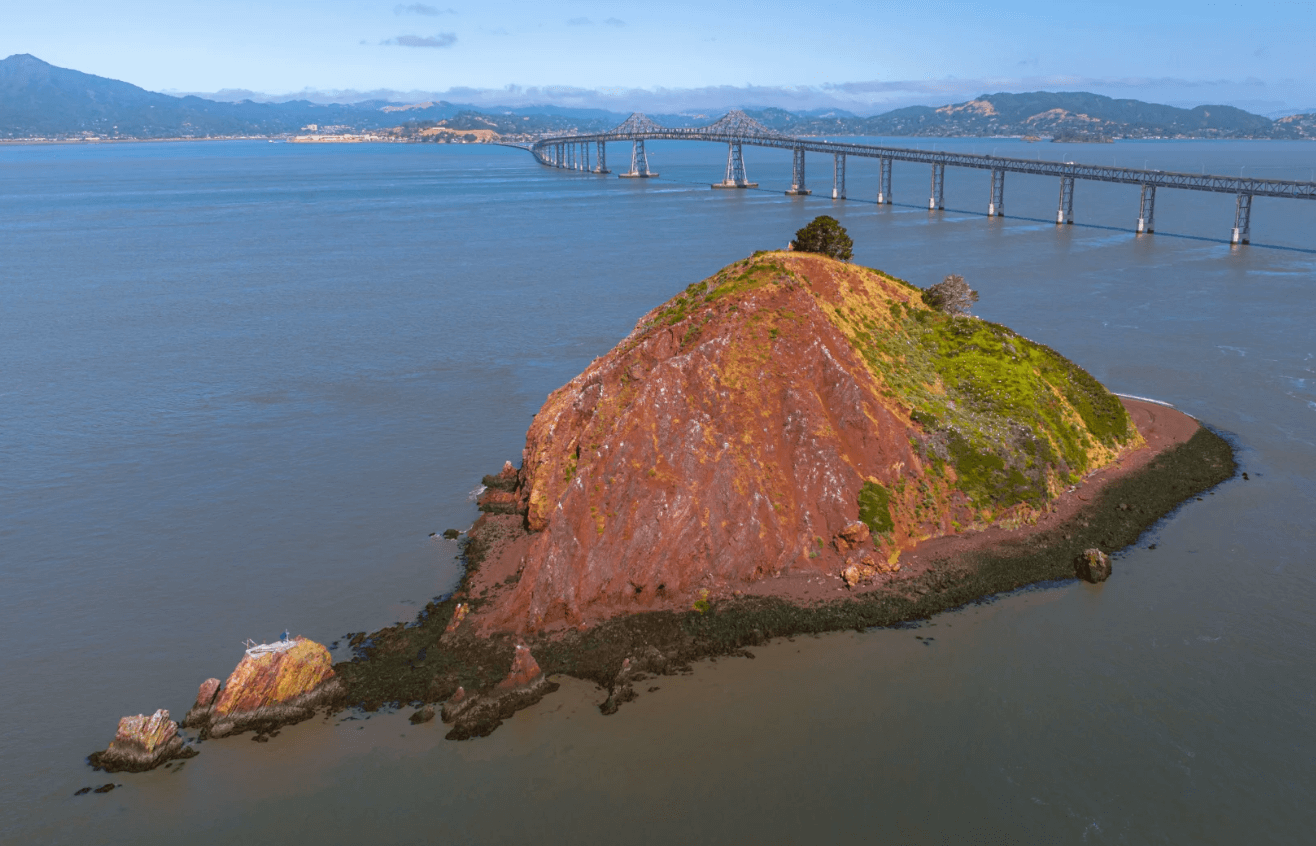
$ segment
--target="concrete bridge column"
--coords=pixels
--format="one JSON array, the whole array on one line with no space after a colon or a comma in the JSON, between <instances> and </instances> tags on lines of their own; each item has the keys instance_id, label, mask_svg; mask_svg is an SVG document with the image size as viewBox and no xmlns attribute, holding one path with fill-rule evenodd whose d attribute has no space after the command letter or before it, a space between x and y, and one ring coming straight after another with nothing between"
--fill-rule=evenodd
<instances>
[{"instance_id":1,"label":"concrete bridge column","mask_svg":"<svg viewBox=\"0 0 1316 846\"><path fill-rule=\"evenodd\" d=\"M991 189L989 203L988 216L1003 216L1003 198L1005 171L1001 169L991 169Z\"/></svg>"},{"instance_id":2,"label":"concrete bridge column","mask_svg":"<svg viewBox=\"0 0 1316 846\"><path fill-rule=\"evenodd\" d=\"M879 181L877 199L878 205L892 204L892 159L888 157L879 157Z\"/></svg>"},{"instance_id":3,"label":"concrete bridge column","mask_svg":"<svg viewBox=\"0 0 1316 846\"><path fill-rule=\"evenodd\" d=\"M610 172L607 167L606 158L606 142L601 140L596 142L596 161L597 165L594 171L595 173L606 174Z\"/></svg>"},{"instance_id":4,"label":"concrete bridge column","mask_svg":"<svg viewBox=\"0 0 1316 846\"><path fill-rule=\"evenodd\" d=\"M1073 223L1073 196L1075 179L1071 176L1066 176L1061 179L1060 189L1059 206L1057 214L1057 225L1067 225Z\"/></svg>"},{"instance_id":5,"label":"concrete bridge column","mask_svg":"<svg viewBox=\"0 0 1316 846\"><path fill-rule=\"evenodd\" d=\"M804 149L796 146L793 150L792 183L791 188L784 193L788 195L795 195L802 196L812 193L805 185L805 162Z\"/></svg>"},{"instance_id":6,"label":"concrete bridge column","mask_svg":"<svg viewBox=\"0 0 1316 846\"><path fill-rule=\"evenodd\" d=\"M1136 230L1137 234L1154 234L1154 207L1156 186L1152 184L1143 184L1141 187L1140 212Z\"/></svg>"},{"instance_id":7,"label":"concrete bridge column","mask_svg":"<svg viewBox=\"0 0 1316 846\"><path fill-rule=\"evenodd\" d=\"M944 208L944 177L945 165L942 163L936 163L932 165L931 180L931 193L929 203L929 210L940 210Z\"/></svg>"},{"instance_id":8,"label":"concrete bridge column","mask_svg":"<svg viewBox=\"0 0 1316 846\"><path fill-rule=\"evenodd\" d=\"M834 155L834 181L832 193L832 199L846 199L846 155L843 153L838 153Z\"/></svg>"},{"instance_id":9,"label":"concrete bridge column","mask_svg":"<svg viewBox=\"0 0 1316 846\"><path fill-rule=\"evenodd\" d=\"M1245 245L1250 243L1250 216L1253 194L1238 194L1236 205L1236 218L1230 241L1231 244L1241 244Z\"/></svg>"}]
</instances>

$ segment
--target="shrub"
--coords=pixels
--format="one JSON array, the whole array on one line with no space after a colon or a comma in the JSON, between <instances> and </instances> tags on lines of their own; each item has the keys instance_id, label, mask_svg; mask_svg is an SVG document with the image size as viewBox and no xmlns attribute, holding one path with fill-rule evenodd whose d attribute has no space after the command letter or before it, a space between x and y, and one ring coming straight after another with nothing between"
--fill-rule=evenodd
<instances>
[{"instance_id":1,"label":"shrub","mask_svg":"<svg viewBox=\"0 0 1316 846\"><path fill-rule=\"evenodd\" d=\"M795 240L790 243L793 250L821 254L847 262L852 256L853 241L837 220L830 216L824 215L816 218L807 225L796 232Z\"/></svg>"},{"instance_id":2,"label":"shrub","mask_svg":"<svg viewBox=\"0 0 1316 846\"><path fill-rule=\"evenodd\" d=\"M970 312L970 307L980 299L978 293L969 287L962 276L955 274L946 276L942 282L932 286L923 292L922 299L925 304L950 315L967 316Z\"/></svg>"}]
</instances>

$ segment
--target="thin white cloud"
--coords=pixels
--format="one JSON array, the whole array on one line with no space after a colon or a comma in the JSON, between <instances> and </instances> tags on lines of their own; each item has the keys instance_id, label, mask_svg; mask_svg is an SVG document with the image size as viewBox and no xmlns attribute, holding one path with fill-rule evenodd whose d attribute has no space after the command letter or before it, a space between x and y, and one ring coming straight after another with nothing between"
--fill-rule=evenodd
<instances>
[{"instance_id":1,"label":"thin white cloud","mask_svg":"<svg viewBox=\"0 0 1316 846\"><path fill-rule=\"evenodd\" d=\"M585 26L592 25L592 20L586 17L578 17L567 20L567 25L572 26Z\"/></svg>"},{"instance_id":2,"label":"thin white cloud","mask_svg":"<svg viewBox=\"0 0 1316 846\"><path fill-rule=\"evenodd\" d=\"M383 45L419 48L448 48L457 42L457 36L453 33L440 33L433 36L402 35L379 42Z\"/></svg>"},{"instance_id":3,"label":"thin white cloud","mask_svg":"<svg viewBox=\"0 0 1316 846\"><path fill-rule=\"evenodd\" d=\"M417 3L410 4L399 4L395 6L393 10L395 15L400 15L412 14L426 16L437 16L445 14L456 14L455 10L448 8L441 9L437 7L425 4Z\"/></svg>"},{"instance_id":4,"label":"thin white cloud","mask_svg":"<svg viewBox=\"0 0 1316 846\"><path fill-rule=\"evenodd\" d=\"M611 17L604 20L603 23L608 26L617 27L622 27L626 26L626 22L615 17Z\"/></svg>"}]
</instances>

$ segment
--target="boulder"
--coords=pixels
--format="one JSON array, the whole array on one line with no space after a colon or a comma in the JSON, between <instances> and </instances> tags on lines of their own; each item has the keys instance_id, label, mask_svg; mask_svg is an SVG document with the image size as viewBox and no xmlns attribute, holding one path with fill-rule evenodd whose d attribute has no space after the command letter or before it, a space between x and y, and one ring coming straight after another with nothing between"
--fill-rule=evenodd
<instances>
[{"instance_id":1,"label":"boulder","mask_svg":"<svg viewBox=\"0 0 1316 846\"><path fill-rule=\"evenodd\" d=\"M264 732L309 718L319 706L331 702L343 688L334 673L328 649L323 645L299 636L292 640L250 648L210 704L202 707L199 700L207 693L208 682L202 685L197 705L189 713L186 724L202 728L203 736L220 737L253 729Z\"/></svg>"},{"instance_id":2,"label":"boulder","mask_svg":"<svg viewBox=\"0 0 1316 846\"><path fill-rule=\"evenodd\" d=\"M457 630L469 612L469 604L460 601L455 608L453 615L444 632L445 636L451 634Z\"/></svg>"},{"instance_id":3,"label":"boulder","mask_svg":"<svg viewBox=\"0 0 1316 846\"><path fill-rule=\"evenodd\" d=\"M193 757L198 753L193 747L187 746L177 732L178 724L171 720L168 710L160 709L150 716L142 715L126 716L121 719L114 739L106 750L87 756L93 767L111 772L141 772L150 770L170 760Z\"/></svg>"},{"instance_id":4,"label":"boulder","mask_svg":"<svg viewBox=\"0 0 1316 846\"><path fill-rule=\"evenodd\" d=\"M1075 570L1078 578L1091 583L1103 582L1110 577L1112 569L1109 557L1099 549L1089 548L1077 557L1075 563Z\"/></svg>"},{"instance_id":5,"label":"boulder","mask_svg":"<svg viewBox=\"0 0 1316 846\"><path fill-rule=\"evenodd\" d=\"M490 488L478 498L477 503L479 510L487 513L506 514L516 513L518 509L519 497L514 491L506 491Z\"/></svg>"},{"instance_id":6,"label":"boulder","mask_svg":"<svg viewBox=\"0 0 1316 846\"><path fill-rule=\"evenodd\" d=\"M542 676L542 671L527 646L517 644L514 657L508 676L496 686L498 690L509 690L526 687L535 684Z\"/></svg>"},{"instance_id":7,"label":"boulder","mask_svg":"<svg viewBox=\"0 0 1316 846\"><path fill-rule=\"evenodd\" d=\"M834 538L834 544L839 552L844 552L871 543L871 531L867 524L860 521L853 521L843 528Z\"/></svg>"},{"instance_id":8,"label":"boulder","mask_svg":"<svg viewBox=\"0 0 1316 846\"><path fill-rule=\"evenodd\" d=\"M181 724L185 727L203 724L205 716L213 704L218 695L221 685L220 679L210 678L201 683L194 705L190 708Z\"/></svg>"}]
</instances>

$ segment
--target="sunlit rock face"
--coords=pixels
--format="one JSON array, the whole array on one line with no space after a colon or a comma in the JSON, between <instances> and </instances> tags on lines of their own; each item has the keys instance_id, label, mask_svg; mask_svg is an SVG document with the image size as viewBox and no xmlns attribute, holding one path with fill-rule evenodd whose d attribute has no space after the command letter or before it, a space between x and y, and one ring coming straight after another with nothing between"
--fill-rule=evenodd
<instances>
[{"instance_id":1,"label":"sunlit rock face","mask_svg":"<svg viewBox=\"0 0 1316 846\"><path fill-rule=\"evenodd\" d=\"M1140 438L1117 399L1060 355L992 323L940 314L924 305L919 289L875 271L807 253L762 253L730 266L646 315L626 339L549 397L530 428L515 492L531 538L514 549L517 582L478 614L480 628L526 631L590 621L645 608L677 607L791 570L810 569L835 575L858 565L866 582L895 572L901 551L929 538L997 523L1031 520L1080 475L1107 463Z\"/></svg>"}]
</instances>

